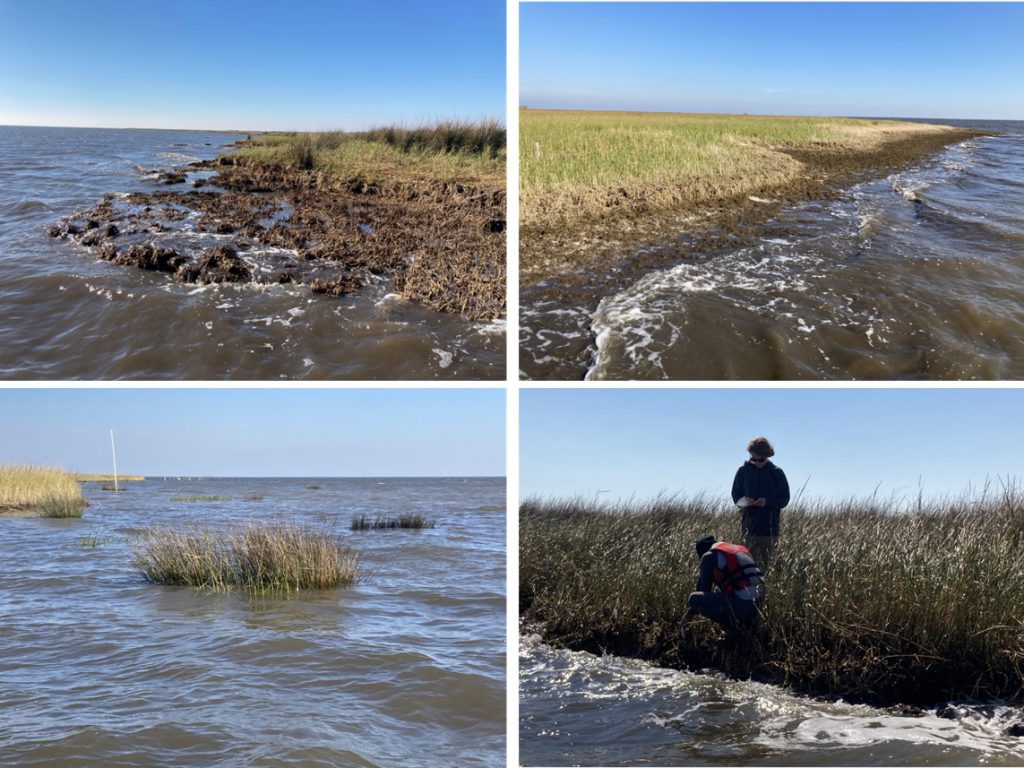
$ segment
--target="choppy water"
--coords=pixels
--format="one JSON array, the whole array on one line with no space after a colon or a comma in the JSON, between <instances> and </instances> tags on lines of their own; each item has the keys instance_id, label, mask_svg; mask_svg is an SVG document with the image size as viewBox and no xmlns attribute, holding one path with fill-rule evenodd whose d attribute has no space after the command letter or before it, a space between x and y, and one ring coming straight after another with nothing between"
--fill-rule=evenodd
<instances>
[{"instance_id":1,"label":"choppy water","mask_svg":"<svg viewBox=\"0 0 1024 768\"><path fill-rule=\"evenodd\" d=\"M945 121L1002 133L958 144L908 170L846 190L838 199L812 202L785 210L767 226L758 244L682 261L646 275L592 307L536 306L524 311L524 373L529 376L600 379L1017 379L1024 377L1024 122Z\"/></svg>"},{"instance_id":2,"label":"choppy water","mask_svg":"<svg viewBox=\"0 0 1024 768\"><path fill-rule=\"evenodd\" d=\"M305 286L232 284L201 286L176 284L168 276L102 262L81 245L49 238L44 230L71 212L92 208L104 194L169 189L157 182L154 171L214 157L243 135L180 131L0 127L0 377L18 379L108 379L131 378L203 380L230 379L504 379L505 333L504 323L473 323L396 299L386 280L340 299L311 295Z\"/></svg>"},{"instance_id":3,"label":"choppy water","mask_svg":"<svg viewBox=\"0 0 1024 768\"><path fill-rule=\"evenodd\" d=\"M550 648L532 634L520 637L520 762L524 765L814 765L1019 765L1024 763L1024 740L1005 736L1002 731L1020 716L1001 706L985 712L962 709L959 719L945 719L930 711L921 717L901 717L864 705L822 702L798 696L774 686L659 668L639 661Z\"/></svg>"},{"instance_id":4,"label":"choppy water","mask_svg":"<svg viewBox=\"0 0 1024 768\"><path fill-rule=\"evenodd\" d=\"M117 495L86 484L90 505L81 520L0 519L0 764L26 766L288 766L505 765L505 480L491 479L245 479L145 481ZM361 553L366 582L344 589L279 597L203 593L190 588L149 585L129 565L130 544L144 528L201 522L218 527L255 518L333 524ZM351 515L371 515L421 514L438 521L436 529L350 532ZM229 496L225 502L171 502L172 496Z\"/></svg>"}]
</instances>

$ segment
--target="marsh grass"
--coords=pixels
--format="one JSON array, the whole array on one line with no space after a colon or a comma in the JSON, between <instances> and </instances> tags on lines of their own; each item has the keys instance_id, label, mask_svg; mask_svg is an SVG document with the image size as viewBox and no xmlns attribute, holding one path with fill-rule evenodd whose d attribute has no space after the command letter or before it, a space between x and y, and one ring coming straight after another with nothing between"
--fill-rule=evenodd
<instances>
[{"instance_id":1,"label":"marsh grass","mask_svg":"<svg viewBox=\"0 0 1024 768\"><path fill-rule=\"evenodd\" d=\"M0 512L37 514L42 517L61 518L81 517L87 502L82 494L81 487L74 474L59 468L28 465L2 465L0 469Z\"/></svg>"},{"instance_id":2,"label":"marsh grass","mask_svg":"<svg viewBox=\"0 0 1024 768\"><path fill-rule=\"evenodd\" d=\"M506 129L496 120L490 119L477 122L452 120L412 127L396 126L381 126L370 129L361 136L369 141L380 142L407 152L425 151L440 154L451 154L460 153L491 158L497 158L506 152Z\"/></svg>"},{"instance_id":3,"label":"marsh grass","mask_svg":"<svg viewBox=\"0 0 1024 768\"><path fill-rule=\"evenodd\" d=\"M698 570L692 541L707 533L738 542L740 533L735 512L705 498L607 506L581 501L525 501L520 510L520 610L526 621L538 625L549 641L577 648L640 656L668 666L687 667L715 666L738 676L752 675L809 692L875 702L932 703L951 699L1024 698L1024 578L1024 491L1010 488L932 501L845 501L808 503L783 511L782 536L771 561L764 563L768 592L757 633L740 644L725 643L717 626L705 620L696 621L684 642L675 634Z\"/></svg>"},{"instance_id":4,"label":"marsh grass","mask_svg":"<svg viewBox=\"0 0 1024 768\"><path fill-rule=\"evenodd\" d=\"M410 180L454 181L505 185L506 131L497 121L486 120L479 122L448 121L415 127L387 126L375 128L365 132L325 132L259 136L238 153L262 163L278 163L304 170L323 172L342 179L362 179L378 182Z\"/></svg>"},{"instance_id":5,"label":"marsh grass","mask_svg":"<svg viewBox=\"0 0 1024 768\"><path fill-rule=\"evenodd\" d=\"M365 515L361 515L353 518L351 524L352 530L359 530L416 529L435 528L436 521L427 519L421 516L412 514L395 517L385 517L379 516L373 519Z\"/></svg>"},{"instance_id":6,"label":"marsh grass","mask_svg":"<svg viewBox=\"0 0 1024 768\"><path fill-rule=\"evenodd\" d=\"M225 532L198 527L183 530L157 529L147 532L134 554L132 563L150 582L169 585L190 586L215 591L242 589L255 592L283 592L331 588L349 585L356 580L359 556L328 528L317 529L301 525L254 523L243 528Z\"/></svg>"},{"instance_id":7,"label":"marsh grass","mask_svg":"<svg viewBox=\"0 0 1024 768\"><path fill-rule=\"evenodd\" d=\"M616 112L528 110L520 111L520 202L522 226L571 223L603 216L615 211L625 214L694 207L769 190L797 177L803 164L788 153L793 150L837 152L869 151L895 139L945 131L945 127L887 120L861 120L842 118Z\"/></svg>"},{"instance_id":8,"label":"marsh grass","mask_svg":"<svg viewBox=\"0 0 1024 768\"><path fill-rule=\"evenodd\" d=\"M230 500L230 497L214 495L206 496L199 495L195 496L185 496L171 497L170 502L211 502L226 501Z\"/></svg>"}]
</instances>

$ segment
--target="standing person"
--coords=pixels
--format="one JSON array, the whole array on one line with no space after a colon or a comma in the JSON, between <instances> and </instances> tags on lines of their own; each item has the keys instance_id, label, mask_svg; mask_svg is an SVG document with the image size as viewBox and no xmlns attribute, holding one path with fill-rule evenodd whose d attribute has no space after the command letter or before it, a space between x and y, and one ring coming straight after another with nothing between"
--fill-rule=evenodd
<instances>
[{"instance_id":1,"label":"standing person","mask_svg":"<svg viewBox=\"0 0 1024 768\"><path fill-rule=\"evenodd\" d=\"M760 436L750 441L747 447L750 459L737 470L732 487L732 498L741 511L741 525L745 544L759 562L767 562L778 540L780 525L780 511L790 502L790 490L784 471L769 460L775 454L774 449L766 437Z\"/></svg>"},{"instance_id":2,"label":"standing person","mask_svg":"<svg viewBox=\"0 0 1024 768\"><path fill-rule=\"evenodd\" d=\"M686 639L686 625L696 616L702 615L716 622L730 635L735 637L737 633L748 633L755 627L758 616L756 601L765 595L764 579L750 551L744 546L728 542L716 542L715 536L709 535L695 541L695 549L700 562L698 579L693 593L689 595L686 611L679 629L681 638Z\"/></svg>"}]
</instances>

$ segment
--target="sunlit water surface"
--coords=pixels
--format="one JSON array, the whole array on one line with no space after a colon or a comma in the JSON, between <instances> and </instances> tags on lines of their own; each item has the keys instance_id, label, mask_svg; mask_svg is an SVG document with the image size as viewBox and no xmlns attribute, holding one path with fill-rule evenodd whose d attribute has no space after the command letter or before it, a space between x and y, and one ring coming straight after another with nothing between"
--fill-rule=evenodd
<instances>
[{"instance_id":1,"label":"sunlit water surface","mask_svg":"<svg viewBox=\"0 0 1024 768\"><path fill-rule=\"evenodd\" d=\"M86 484L90 505L81 519L0 518L0 645L0 764L24 766L367 766L426 765L505 766L505 496L504 479L148 480L117 494ZM362 555L363 582L352 587L283 597L218 594L146 583L130 565L130 552L141 531L154 526L179 528L195 523L224 528L256 519L334 526ZM435 529L352 532L352 515L390 516L416 513L437 521ZM218 502L170 501L198 495L230 497Z\"/></svg>"}]
</instances>

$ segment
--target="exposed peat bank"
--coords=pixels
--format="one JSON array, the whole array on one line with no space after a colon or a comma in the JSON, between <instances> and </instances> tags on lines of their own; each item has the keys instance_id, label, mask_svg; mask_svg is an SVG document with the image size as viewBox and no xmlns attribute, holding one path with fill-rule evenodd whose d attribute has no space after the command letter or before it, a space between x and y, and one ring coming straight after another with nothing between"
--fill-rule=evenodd
<instances>
[{"instance_id":1,"label":"exposed peat bank","mask_svg":"<svg viewBox=\"0 0 1024 768\"><path fill-rule=\"evenodd\" d=\"M916 711L916 707L969 702L1024 702L1024 627L1018 610L1024 599L1019 573L1024 564L1024 496L1015 489L997 493L907 505L900 509L877 501L806 504L784 513L781 543L764 567L768 591L754 635L728 641L715 623L702 619L691 623L684 641L677 631L698 571L692 542L706 532L734 542L739 534L738 516L705 499L659 501L649 505L597 506L586 502L526 501L520 511L520 614L525 626L554 646L633 657L676 669L718 669L732 677L779 684L805 694Z\"/></svg>"},{"instance_id":2,"label":"exposed peat bank","mask_svg":"<svg viewBox=\"0 0 1024 768\"><path fill-rule=\"evenodd\" d=\"M50 228L52 238L69 238L91 249L98 258L125 266L165 273L181 283L302 284L313 293L337 298L357 291L364 285L386 278L401 298L474 320L500 319L505 313L505 234L504 129L488 122L479 125L447 124L420 129L381 129L365 133L268 135L238 142L234 153L156 172L168 190L106 195L91 209L73 214ZM197 252L182 245L194 234L222 236L217 245Z\"/></svg>"}]
</instances>

